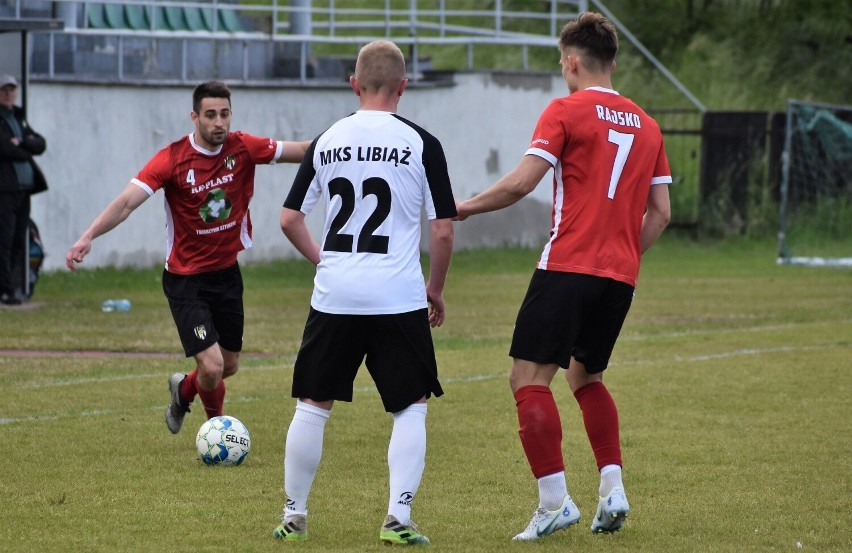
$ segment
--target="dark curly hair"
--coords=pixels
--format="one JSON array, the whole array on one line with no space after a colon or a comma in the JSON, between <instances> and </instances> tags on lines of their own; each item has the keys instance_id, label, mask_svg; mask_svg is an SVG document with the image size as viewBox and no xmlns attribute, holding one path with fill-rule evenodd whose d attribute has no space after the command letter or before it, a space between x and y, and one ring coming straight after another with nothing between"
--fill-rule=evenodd
<instances>
[{"instance_id":1,"label":"dark curly hair","mask_svg":"<svg viewBox=\"0 0 852 553\"><path fill-rule=\"evenodd\" d=\"M231 92L228 86L221 81L211 80L198 85L194 90L193 95L193 112L199 113L201 101L205 98L223 98L227 99L230 105Z\"/></svg>"}]
</instances>

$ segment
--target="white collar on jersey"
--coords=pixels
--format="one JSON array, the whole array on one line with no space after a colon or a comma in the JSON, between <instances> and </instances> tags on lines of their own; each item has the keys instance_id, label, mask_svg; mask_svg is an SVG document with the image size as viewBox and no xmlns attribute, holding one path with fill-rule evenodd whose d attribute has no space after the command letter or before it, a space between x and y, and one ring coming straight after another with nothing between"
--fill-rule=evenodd
<instances>
[{"instance_id":1,"label":"white collar on jersey","mask_svg":"<svg viewBox=\"0 0 852 553\"><path fill-rule=\"evenodd\" d=\"M196 143L194 139L194 132L188 135L189 140L193 148L200 153L205 155L212 156L218 155L221 151L223 145L219 145L216 150L212 151L206 149Z\"/></svg>"},{"instance_id":2,"label":"white collar on jersey","mask_svg":"<svg viewBox=\"0 0 852 553\"><path fill-rule=\"evenodd\" d=\"M597 86L593 86L585 89L586 90L593 90L601 92L608 93L616 95L620 95L617 91L603 87Z\"/></svg>"}]
</instances>

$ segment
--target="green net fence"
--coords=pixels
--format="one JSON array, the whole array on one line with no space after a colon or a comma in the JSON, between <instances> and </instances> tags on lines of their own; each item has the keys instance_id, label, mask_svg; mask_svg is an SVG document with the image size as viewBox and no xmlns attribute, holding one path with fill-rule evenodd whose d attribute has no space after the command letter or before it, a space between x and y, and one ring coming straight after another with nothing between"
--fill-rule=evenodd
<instances>
[{"instance_id":1,"label":"green net fence","mask_svg":"<svg viewBox=\"0 0 852 553\"><path fill-rule=\"evenodd\" d=\"M852 106L835 106L790 100L788 104L779 221L779 263L852 267Z\"/></svg>"}]
</instances>

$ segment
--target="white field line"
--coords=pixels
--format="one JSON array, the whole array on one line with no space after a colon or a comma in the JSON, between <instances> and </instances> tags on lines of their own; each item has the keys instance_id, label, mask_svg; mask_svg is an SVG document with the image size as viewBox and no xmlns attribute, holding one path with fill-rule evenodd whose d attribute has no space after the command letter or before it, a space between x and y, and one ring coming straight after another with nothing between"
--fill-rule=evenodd
<instances>
[{"instance_id":1,"label":"white field line","mask_svg":"<svg viewBox=\"0 0 852 553\"><path fill-rule=\"evenodd\" d=\"M715 354L701 355L684 358L676 355L674 360L681 361L702 361L754 355L761 355L767 353L772 353L829 349L832 346L820 345L812 346L781 346L773 348L765 348L761 349L747 348L730 352L726 352Z\"/></svg>"},{"instance_id":2,"label":"white field line","mask_svg":"<svg viewBox=\"0 0 852 553\"><path fill-rule=\"evenodd\" d=\"M799 328L805 325L799 323L785 323L787 324L763 325L751 327L707 329L703 330L676 332L657 334L621 335L618 339L619 342L632 341L646 341L664 338L674 338L718 335L722 334L762 332ZM844 319L846 320L835 321L831 324L847 325L852 323L852 319ZM813 323L816 324L824 324L822 323Z\"/></svg>"},{"instance_id":3,"label":"white field line","mask_svg":"<svg viewBox=\"0 0 852 553\"><path fill-rule=\"evenodd\" d=\"M751 332L763 332L800 327L800 324L791 323L779 325L769 325L741 328L705 330L667 333L654 335L626 335L619 337L619 342L630 341L645 341L661 339ZM137 379L160 378L162 373L153 374L131 375L122 375L113 377L93 378L85 378L20 385L17 389L36 389L76 385L88 383L102 383ZM271 365L267 366L243 367L239 371L256 370L268 370L281 367L281 365ZM839 324L852 324L852 319L839 321ZM727 353L718 354L722 358L732 356ZM645 364L640 361L633 361L632 364ZM294 356L288 365L283 365L292 367ZM484 380L492 377L482 376ZM122 354L115 354L119 358ZM739 355L736 351L733 355ZM617 366L613 362L611 366ZM447 383L453 380L446 380ZM757 352L762 350L753 350Z\"/></svg>"},{"instance_id":4,"label":"white field line","mask_svg":"<svg viewBox=\"0 0 852 553\"><path fill-rule=\"evenodd\" d=\"M158 378L163 378L165 373L159 371L158 373L119 375L110 377L73 379L38 383L26 384L16 387L19 389L41 389L57 387L70 386L92 383L102 383L132 380ZM275 364L263 366L241 367L239 372L263 371L287 367L292 367L292 362L287 365Z\"/></svg>"},{"instance_id":5,"label":"white field line","mask_svg":"<svg viewBox=\"0 0 852 553\"><path fill-rule=\"evenodd\" d=\"M110 415L115 415L131 413L132 409L99 409L95 410L85 410L78 413L69 413L58 415L38 415L16 418L0 418L0 425L28 422L34 422L55 421L63 419L76 418L81 418L93 416ZM259 397L239 396L234 398L228 397L228 403L247 403L259 400ZM163 412L166 408L166 404L149 407L151 411Z\"/></svg>"},{"instance_id":6,"label":"white field line","mask_svg":"<svg viewBox=\"0 0 852 553\"><path fill-rule=\"evenodd\" d=\"M832 349L840 347L844 348L849 346L834 344L823 344L804 346L787 346L768 348L762 348L742 349L714 354L697 355L684 357L676 355L672 358L678 362L699 362L722 359L785 352ZM62 419L127 413L131 410L100 409L82 411L78 413L68 413L60 415L37 415L25 417L0 418L0 425L28 422L36 422L53 421ZM501 378L507 378L507 370L499 373L472 375L465 377L447 378L442 380L444 384L451 385L485 381ZM240 369L248 372L281 369L292 365L273 364L266 366L254 366ZM619 363L612 363L611 366L638 366L647 364L652 362L659 363L659 360L634 360L629 362ZM236 396L229 396L227 401L237 403L255 401L261 399L256 397ZM100 379L81 379L75 383L102 382L108 382L126 379L128 377L116 377ZM357 393L367 393L376 391L374 386L364 386L353 389ZM134 378L164 378L162 373L144 375L135 375ZM166 404L149 407L150 410L157 411L165 409ZM62 385L72 385L73 381L63 381Z\"/></svg>"}]
</instances>

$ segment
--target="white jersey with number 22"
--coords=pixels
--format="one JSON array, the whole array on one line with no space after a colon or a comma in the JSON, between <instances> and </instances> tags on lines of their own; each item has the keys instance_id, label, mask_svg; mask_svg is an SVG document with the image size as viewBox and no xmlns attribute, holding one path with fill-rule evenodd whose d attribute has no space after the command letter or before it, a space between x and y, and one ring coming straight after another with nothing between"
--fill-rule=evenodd
<instances>
[{"instance_id":1,"label":"white jersey with number 22","mask_svg":"<svg viewBox=\"0 0 852 553\"><path fill-rule=\"evenodd\" d=\"M420 263L421 216L424 212L428 220L454 217L456 213L445 156L439 141L420 127L393 113L367 110L357 112L340 120L314 140L307 152L283 206L309 214L321 199L325 212L325 220L320 245L321 252L311 304L318 311L334 314L389 314L409 312L427 307L424 279Z\"/></svg>"}]
</instances>

